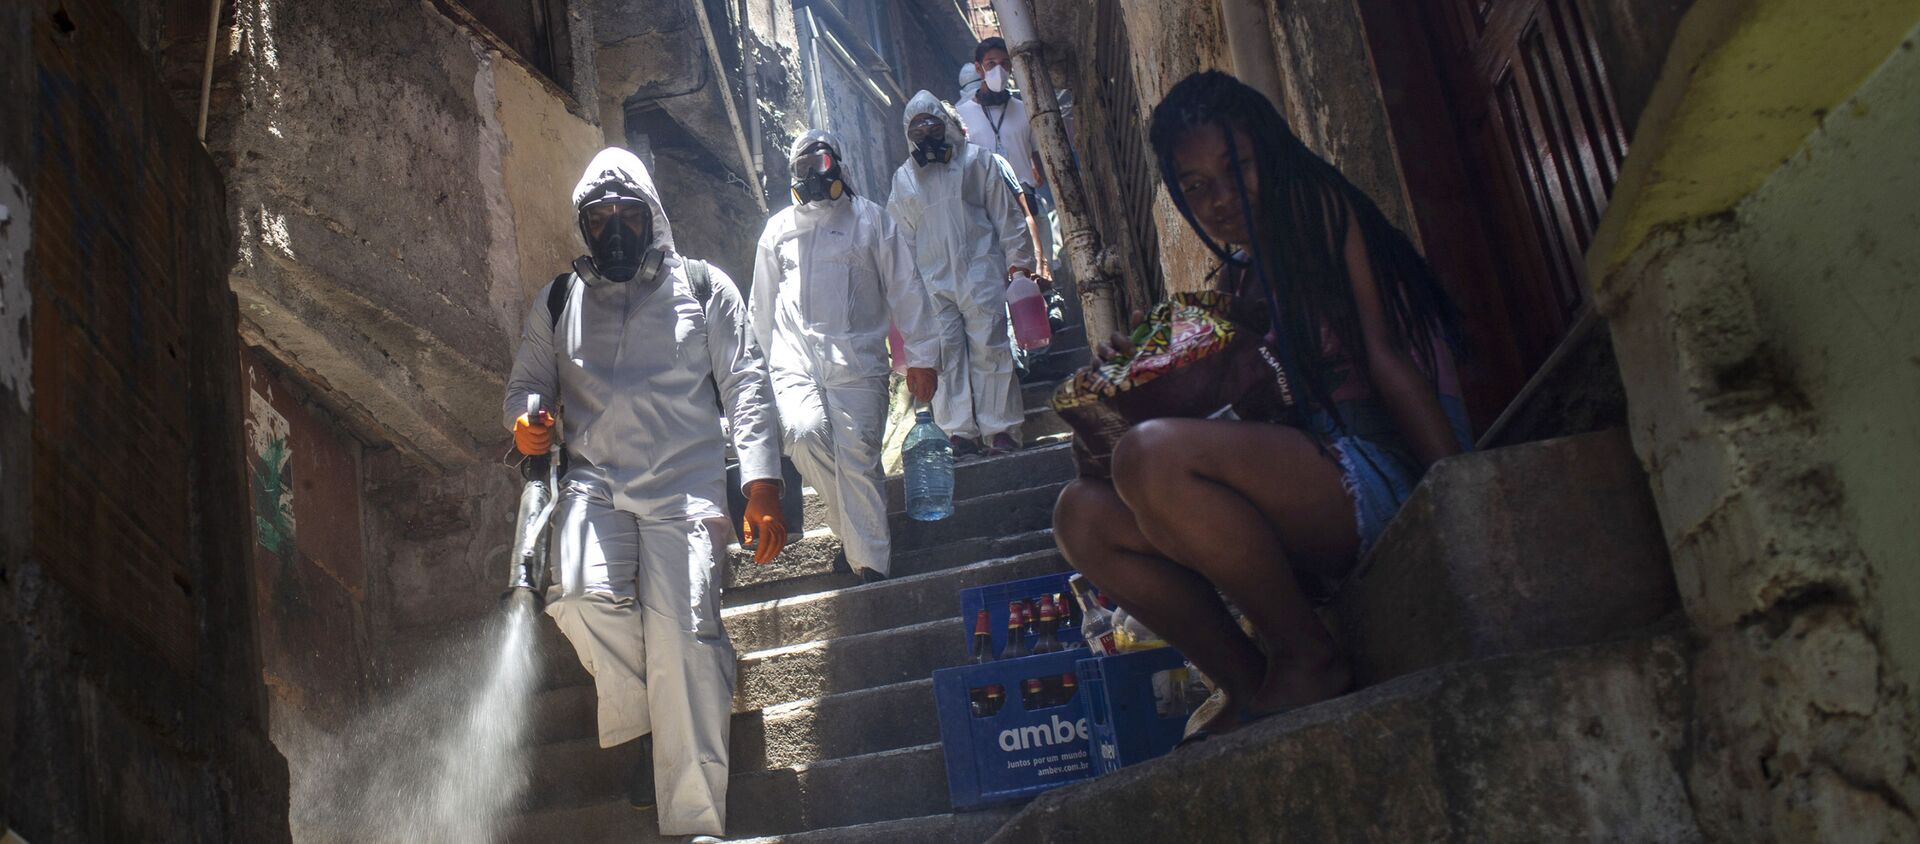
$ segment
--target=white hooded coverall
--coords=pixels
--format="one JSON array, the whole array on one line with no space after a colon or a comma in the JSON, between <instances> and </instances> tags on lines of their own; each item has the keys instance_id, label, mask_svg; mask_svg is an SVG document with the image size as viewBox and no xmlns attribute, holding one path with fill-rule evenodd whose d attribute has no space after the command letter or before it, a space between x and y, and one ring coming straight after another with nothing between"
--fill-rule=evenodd
<instances>
[{"instance_id":1,"label":"white hooded coverall","mask_svg":"<svg viewBox=\"0 0 1920 844\"><path fill-rule=\"evenodd\" d=\"M956 113L924 89L909 100L902 127L924 113L943 119L947 143L954 147L952 161L921 164L910 158L896 170L887 208L910 241L916 264L930 294L942 331L942 360L937 392L932 404L936 423L949 435L990 440L1003 432L1019 442L1024 414L1011 346L1006 294L1006 270L1011 266L1034 267L1034 255L1023 208L1016 196L1018 183L1004 159L968 141Z\"/></svg>"},{"instance_id":2,"label":"white hooded coverall","mask_svg":"<svg viewBox=\"0 0 1920 844\"><path fill-rule=\"evenodd\" d=\"M653 761L661 833L723 835L735 653L721 625L718 575L732 531L725 518L724 440L715 400L727 414L744 481L779 478L779 449L765 366L749 333L744 304L732 281L715 269L712 295L704 308L690 288L650 174L633 154L616 147L597 154L574 190L575 208L606 182L615 181L653 208L652 247L667 256L657 276L617 283L587 271L560 280L573 288L554 328L545 287L534 296L507 390L503 416L510 429L532 392L557 401L571 467L563 479L556 519L555 581L546 608L596 681L600 745L607 748L653 732Z\"/></svg>"},{"instance_id":3,"label":"white hooded coverall","mask_svg":"<svg viewBox=\"0 0 1920 844\"><path fill-rule=\"evenodd\" d=\"M798 204L779 211L769 220L757 246L752 292L752 324L755 337L766 353L786 449L805 480L824 498L832 531L841 539L850 566L888 574L890 547L881 457L889 394L888 319L903 333L907 366L936 369L940 361L940 331L908 246L884 208L850 190L839 198ZM821 141L840 159L841 142L831 133L814 129L793 142L790 159Z\"/></svg>"}]
</instances>

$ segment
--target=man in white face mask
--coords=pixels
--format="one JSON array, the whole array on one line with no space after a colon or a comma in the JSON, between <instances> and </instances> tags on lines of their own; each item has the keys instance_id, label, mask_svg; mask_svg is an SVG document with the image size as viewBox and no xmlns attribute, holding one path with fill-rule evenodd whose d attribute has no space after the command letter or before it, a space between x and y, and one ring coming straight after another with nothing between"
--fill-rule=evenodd
<instances>
[{"instance_id":1,"label":"man in white face mask","mask_svg":"<svg viewBox=\"0 0 1920 844\"><path fill-rule=\"evenodd\" d=\"M1011 95L1011 74L1010 57L1004 39L990 36L975 47L975 64L983 83L971 95L958 104L957 109L966 128L969 141L1004 157L1021 183L1029 189L1045 181L1035 165L1036 157L1032 154L1028 115L1024 103Z\"/></svg>"},{"instance_id":2,"label":"man in white face mask","mask_svg":"<svg viewBox=\"0 0 1920 844\"><path fill-rule=\"evenodd\" d=\"M1036 265L1037 279L1044 286L1049 285L1048 248L1048 226L1039 224L1047 221L1038 194L1045 185L1044 174L1033 148L1026 106L1022 100L1012 95L1010 55L1003 38L990 36L976 46L973 68L980 81L968 95L963 85L963 100L955 107L966 129L969 143L980 146L1005 158L1020 184L1020 199L1038 260Z\"/></svg>"}]
</instances>

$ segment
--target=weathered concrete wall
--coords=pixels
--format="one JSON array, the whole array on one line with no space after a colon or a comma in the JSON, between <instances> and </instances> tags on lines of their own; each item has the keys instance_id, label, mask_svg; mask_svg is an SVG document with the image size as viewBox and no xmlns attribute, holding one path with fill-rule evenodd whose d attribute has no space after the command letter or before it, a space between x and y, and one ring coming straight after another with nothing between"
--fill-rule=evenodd
<instances>
[{"instance_id":1,"label":"weathered concrete wall","mask_svg":"<svg viewBox=\"0 0 1920 844\"><path fill-rule=\"evenodd\" d=\"M287 840L285 764L268 742L248 574L249 525L240 449L241 407L234 310L224 282L233 255L220 176L119 14L97 0L9 4L0 19L0 109L11 117L0 132L0 295L9 351L0 355L0 490L0 674L0 724L8 740L0 759L5 824L29 841ZM33 319L23 322L20 261L24 256ZM31 390L31 469L25 456L28 386ZM30 196L17 173L35 174Z\"/></svg>"},{"instance_id":2,"label":"weathered concrete wall","mask_svg":"<svg viewBox=\"0 0 1920 844\"><path fill-rule=\"evenodd\" d=\"M563 203L580 166L595 146L582 108L541 87L487 41L425 3L391 0L345 5L248 0L237 5L233 50L224 69L239 90L237 106L218 121L213 138L231 164L232 204L241 239L233 286L241 300L247 338L292 368L370 442L386 443L443 468L460 464L504 441L494 411L534 267L540 280L560 270L541 266L577 248L548 215L557 198Z\"/></svg>"},{"instance_id":3,"label":"weathered concrete wall","mask_svg":"<svg viewBox=\"0 0 1920 844\"><path fill-rule=\"evenodd\" d=\"M1418 240L1417 230L1412 226L1386 112L1375 76L1361 19L1354 0L1269 0L1267 13L1286 102L1278 104L1292 128L1308 147L1328 161L1378 204L1388 220Z\"/></svg>"},{"instance_id":4,"label":"weathered concrete wall","mask_svg":"<svg viewBox=\"0 0 1920 844\"><path fill-rule=\"evenodd\" d=\"M520 324L535 292L557 274L567 271L572 259L584 252L570 193L586 165L604 144L602 130L570 114L567 102L553 96L524 66L508 61L493 62L495 118L500 131L499 154L500 179L509 207L510 245L517 254L518 289L504 291L511 294L502 315L512 338L517 343Z\"/></svg>"},{"instance_id":5,"label":"weathered concrete wall","mask_svg":"<svg viewBox=\"0 0 1920 844\"><path fill-rule=\"evenodd\" d=\"M1132 49L1132 67L1142 105L1142 120L1149 119L1152 111L1172 86L1195 72L1211 69L1232 71L1231 57L1214 0L1127 0L1122 4ZM1207 272L1218 262L1174 207L1164 185L1156 178L1154 206L1163 276L1169 292L1205 289Z\"/></svg>"},{"instance_id":6,"label":"weathered concrete wall","mask_svg":"<svg viewBox=\"0 0 1920 844\"><path fill-rule=\"evenodd\" d=\"M1915 840L1920 793L1915 699L1916 629L1911 608L1919 583L1911 538L1920 455L1913 419L1920 383L1910 362L1920 341L1905 315L1920 304L1913 276L1916 171L1911 152L1920 79L1916 3L1858 0L1839 5L1699 1L1683 22L1589 261L1597 302L1609 317L1627 389L1636 447L1653 481L1684 604L1703 646L1696 661L1690 789L1705 832L1720 840Z\"/></svg>"},{"instance_id":7,"label":"weathered concrete wall","mask_svg":"<svg viewBox=\"0 0 1920 844\"><path fill-rule=\"evenodd\" d=\"M628 147L648 161L675 232L676 247L685 255L713 262L738 280L750 276L752 249L765 218L751 162L744 155L733 121L738 119L743 132L751 115L736 107L729 118L729 103L739 103L745 80L740 71L738 38L727 15L709 14L720 70L709 53L695 0L594 0L589 4L596 22L597 62L605 144ZM762 77L783 78L785 73L763 71ZM784 157L784 149L775 153L768 147L770 159Z\"/></svg>"}]
</instances>

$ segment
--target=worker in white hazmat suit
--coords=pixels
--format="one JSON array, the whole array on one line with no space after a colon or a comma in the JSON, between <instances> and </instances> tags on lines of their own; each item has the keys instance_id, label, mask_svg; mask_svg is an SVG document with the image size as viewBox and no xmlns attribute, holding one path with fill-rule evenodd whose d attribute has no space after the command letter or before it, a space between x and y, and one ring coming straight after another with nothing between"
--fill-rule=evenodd
<instances>
[{"instance_id":1,"label":"worker in white hazmat suit","mask_svg":"<svg viewBox=\"0 0 1920 844\"><path fill-rule=\"evenodd\" d=\"M534 297L508 385L504 415L522 453L543 453L553 442L552 422L527 412L531 393L555 404L568 461L556 514L555 580L546 607L595 679L600 745L607 748L651 733L654 788L634 798L637 805L656 799L662 834L724 835L729 729L736 655L721 625L719 572L732 531L725 518L725 444L719 414L726 413L747 496L744 531L759 541L756 561L769 562L785 543L776 423L764 362L751 338L742 298L728 277L675 254L671 231L650 175L633 154L615 147L597 154L574 190L573 201L590 252Z\"/></svg>"},{"instance_id":2,"label":"worker in white hazmat suit","mask_svg":"<svg viewBox=\"0 0 1920 844\"><path fill-rule=\"evenodd\" d=\"M841 540L849 565L868 583L885 577L890 571L890 546L881 458L889 395L888 320L898 326L905 341L908 388L917 403L934 397L940 356L940 330L906 242L883 207L855 193L848 184L840 140L830 132L813 130L796 139L790 151L793 204L772 216L758 242L752 289L752 326L759 344L766 352L786 448L806 482L825 499L829 526Z\"/></svg>"},{"instance_id":3,"label":"worker in white hazmat suit","mask_svg":"<svg viewBox=\"0 0 1920 844\"><path fill-rule=\"evenodd\" d=\"M951 436L957 454L975 450L974 437L984 441L990 454L1017 449L1024 413L1013 360L1005 291L1012 271L1032 274L1035 258L1016 179L1003 158L968 142L958 117L950 106L923 89L909 101L903 119L912 156L895 173L887 208L908 238L942 328L942 361L937 393L932 404L936 423Z\"/></svg>"}]
</instances>

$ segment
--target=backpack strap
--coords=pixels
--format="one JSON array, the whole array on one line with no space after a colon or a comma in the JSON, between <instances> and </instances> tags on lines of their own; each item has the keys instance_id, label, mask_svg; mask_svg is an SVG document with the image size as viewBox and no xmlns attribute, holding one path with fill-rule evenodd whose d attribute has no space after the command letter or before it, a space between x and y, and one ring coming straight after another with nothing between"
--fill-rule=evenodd
<instances>
[{"instance_id":1,"label":"backpack strap","mask_svg":"<svg viewBox=\"0 0 1920 844\"><path fill-rule=\"evenodd\" d=\"M569 272L556 276L549 288L546 302L549 313L550 331L556 330L562 312L570 296L573 286L573 273Z\"/></svg>"},{"instance_id":2,"label":"backpack strap","mask_svg":"<svg viewBox=\"0 0 1920 844\"><path fill-rule=\"evenodd\" d=\"M691 291L700 304L703 311L710 305L714 290L710 263L701 260L691 259L683 259ZM716 401L716 409L723 418L726 414L716 373L709 373L709 381L713 385Z\"/></svg>"},{"instance_id":3,"label":"backpack strap","mask_svg":"<svg viewBox=\"0 0 1920 844\"><path fill-rule=\"evenodd\" d=\"M685 259L689 283L693 293L703 309L709 304L713 294L713 285L711 275L711 268L708 262L694 259Z\"/></svg>"}]
</instances>

